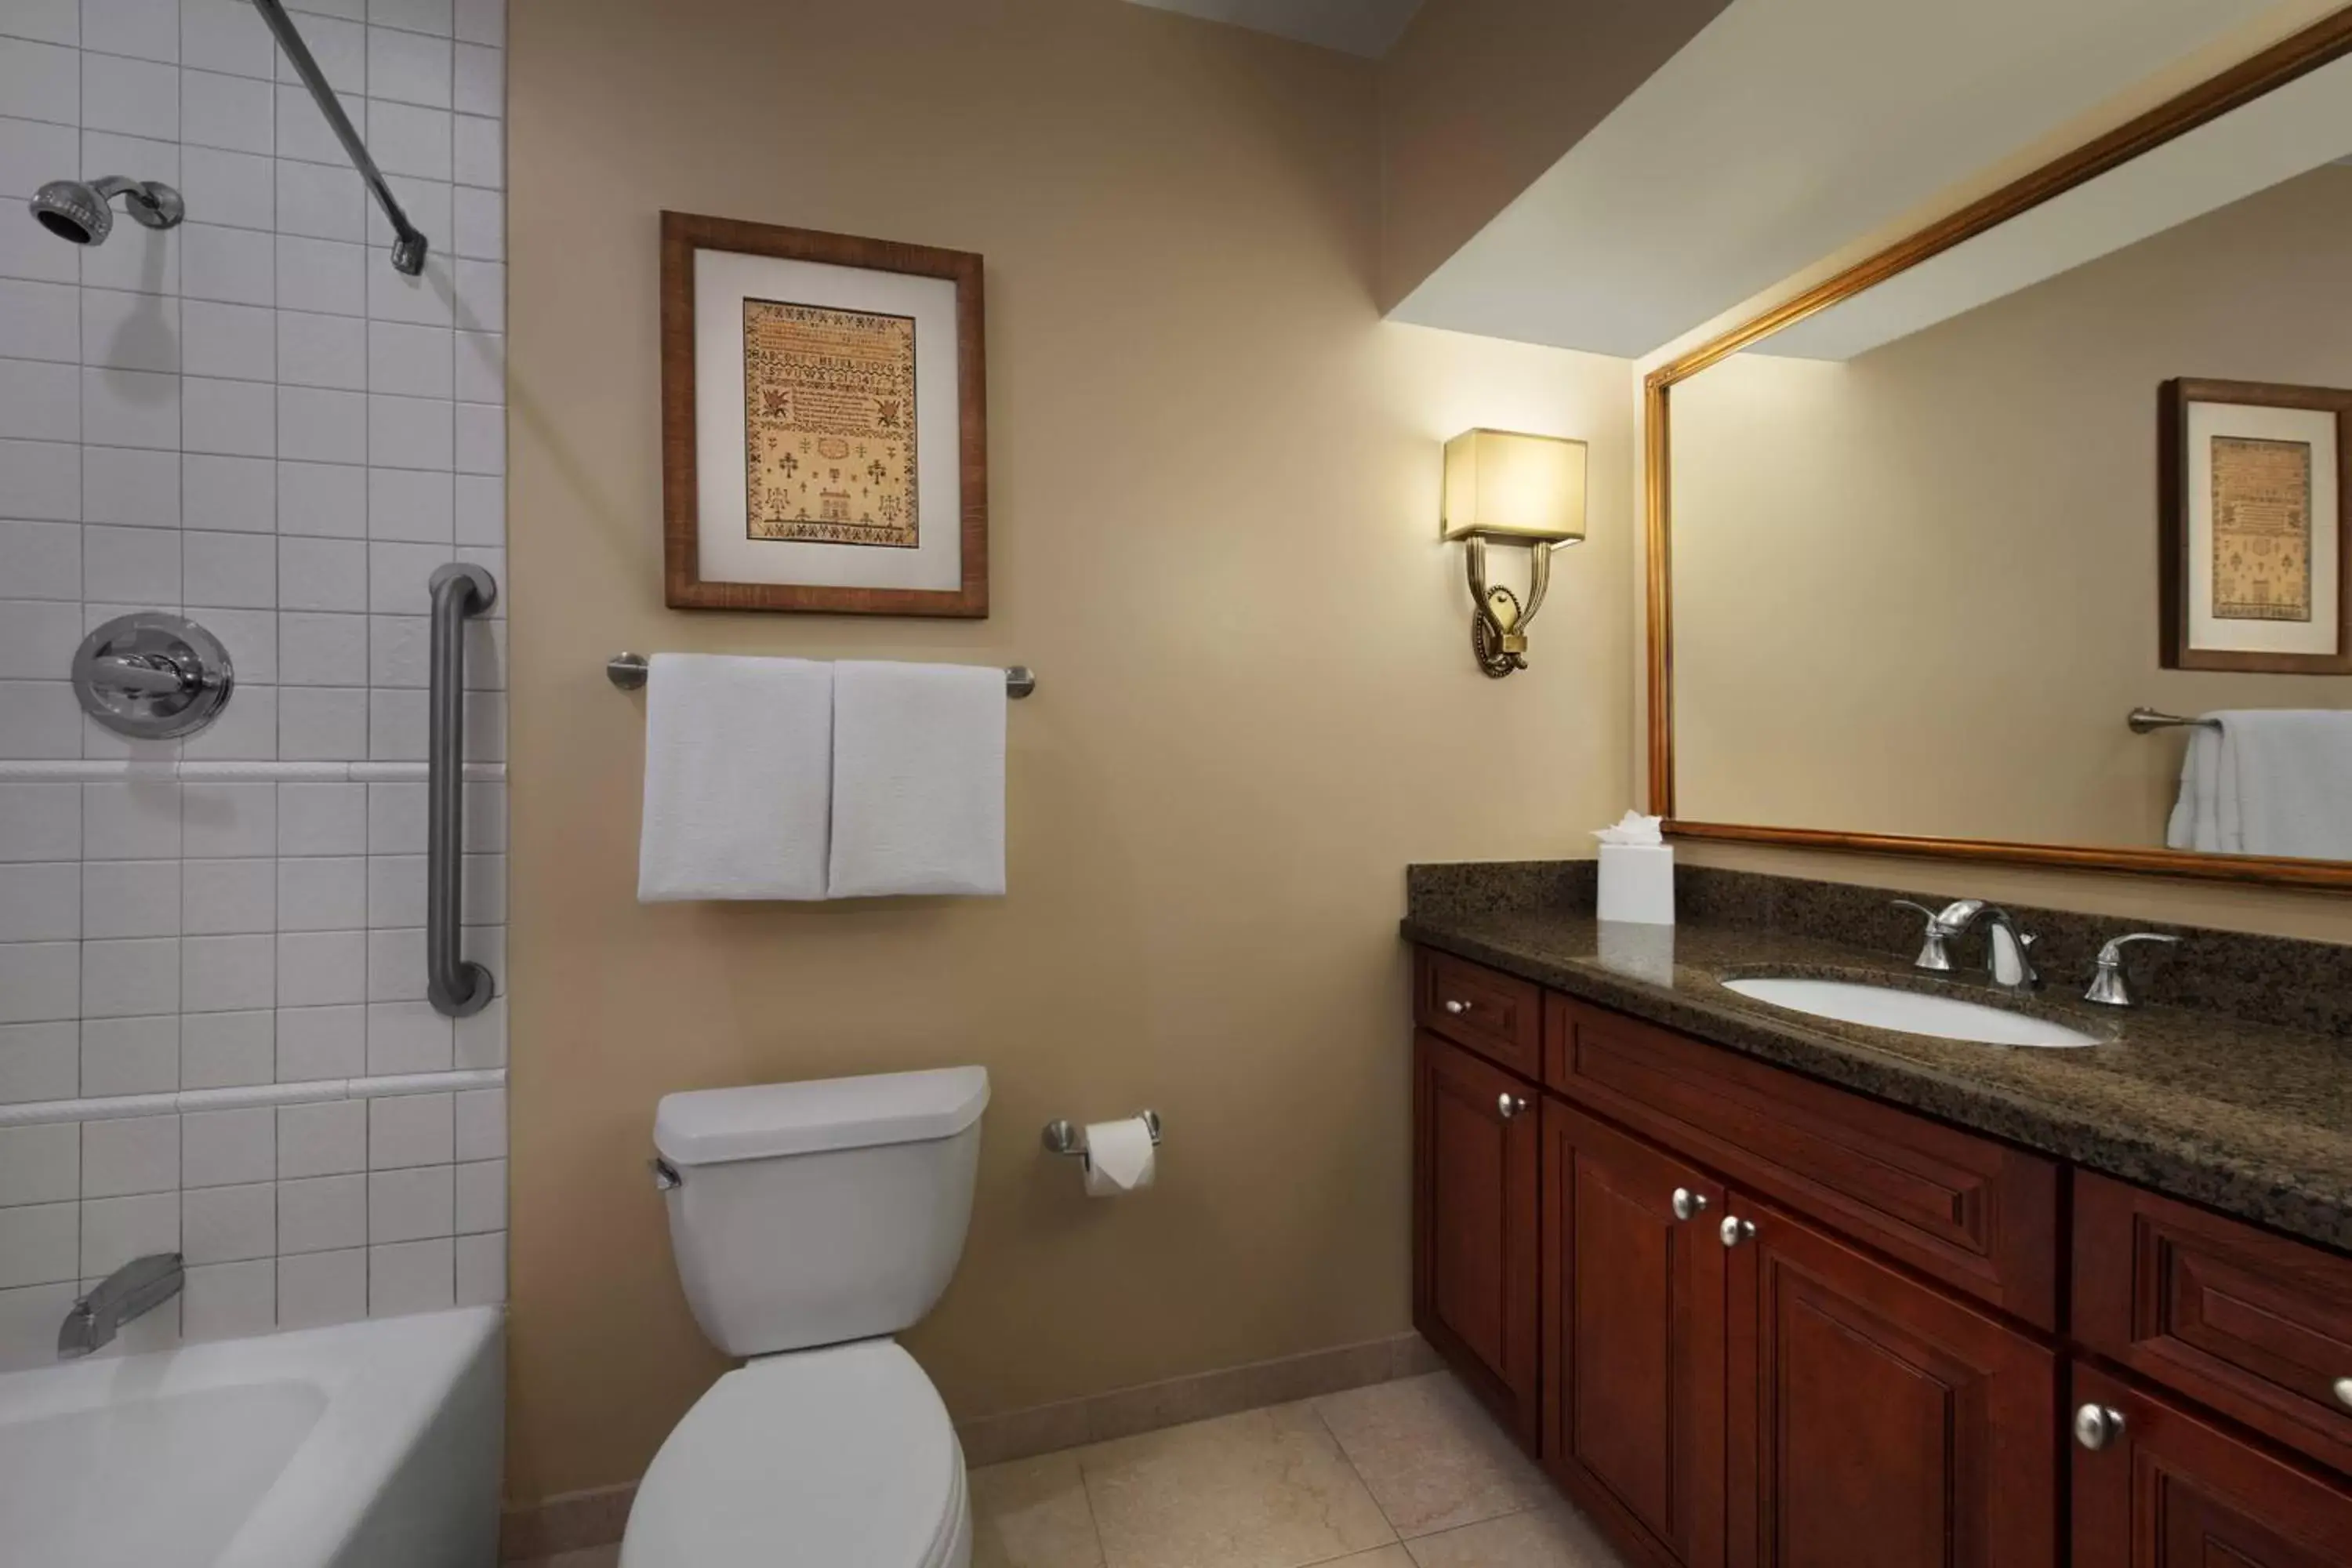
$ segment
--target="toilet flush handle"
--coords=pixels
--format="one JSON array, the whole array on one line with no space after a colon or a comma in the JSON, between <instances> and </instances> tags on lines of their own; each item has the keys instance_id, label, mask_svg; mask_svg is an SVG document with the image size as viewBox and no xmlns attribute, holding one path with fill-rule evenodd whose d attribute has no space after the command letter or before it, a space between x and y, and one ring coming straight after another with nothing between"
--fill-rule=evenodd
<instances>
[{"instance_id":1,"label":"toilet flush handle","mask_svg":"<svg viewBox=\"0 0 2352 1568\"><path fill-rule=\"evenodd\" d=\"M648 1161L656 1191L666 1192L680 1187L683 1184L682 1176L676 1167L661 1156L656 1156Z\"/></svg>"}]
</instances>

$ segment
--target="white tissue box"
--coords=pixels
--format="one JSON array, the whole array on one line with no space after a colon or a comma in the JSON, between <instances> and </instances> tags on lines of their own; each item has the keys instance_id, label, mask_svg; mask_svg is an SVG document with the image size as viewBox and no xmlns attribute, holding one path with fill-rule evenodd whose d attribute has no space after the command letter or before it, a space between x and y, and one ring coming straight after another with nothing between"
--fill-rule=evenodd
<instances>
[{"instance_id":1,"label":"white tissue box","mask_svg":"<svg viewBox=\"0 0 2352 1568\"><path fill-rule=\"evenodd\" d=\"M1675 921L1673 849L1670 845L1603 845L1599 846L1599 889L1597 915L1601 921L1671 926Z\"/></svg>"}]
</instances>

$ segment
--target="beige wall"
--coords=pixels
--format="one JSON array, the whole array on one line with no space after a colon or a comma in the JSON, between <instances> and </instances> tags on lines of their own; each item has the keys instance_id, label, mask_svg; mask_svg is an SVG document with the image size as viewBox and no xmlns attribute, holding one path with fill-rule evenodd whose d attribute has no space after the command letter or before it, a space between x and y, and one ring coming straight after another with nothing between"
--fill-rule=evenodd
<instances>
[{"instance_id":1,"label":"beige wall","mask_svg":"<svg viewBox=\"0 0 2352 1568\"><path fill-rule=\"evenodd\" d=\"M631 1479L720 1365L688 1320L644 1162L655 1100L682 1088L976 1060L995 1083L970 1248L945 1304L909 1340L958 1414L974 1415L1393 1332L1407 1322L1405 985L1394 927L1408 859L1576 855L1630 797L1631 402L1623 363L1381 324L1372 301L1379 184L1372 68L1359 61L1105 0L514 0L511 30L513 1308L510 1494L521 1500ZM980 624L667 613L659 591L655 214L665 207L971 248L988 257L994 617ZM603 660L623 647L1031 663L1042 687L1010 714L1010 898L815 907L637 906L632 900L644 712L604 681ZM1440 440L1476 422L1586 437L1592 444L1592 542L1562 560L1526 674L1490 683L1471 664L1459 554L1434 542ZM1034 1139L1046 1118L1117 1115L1148 1104L1168 1118L1162 1185L1133 1201L1092 1204Z\"/></svg>"},{"instance_id":2,"label":"beige wall","mask_svg":"<svg viewBox=\"0 0 2352 1568\"><path fill-rule=\"evenodd\" d=\"M1383 156L1380 301L1391 309L1613 110L1722 9L1728 0L1594 0L1570 5L1556 0L1427 0L1379 68L1379 94Z\"/></svg>"},{"instance_id":3,"label":"beige wall","mask_svg":"<svg viewBox=\"0 0 2352 1568\"><path fill-rule=\"evenodd\" d=\"M2352 701L2352 679L2162 670L2158 658L2156 388L2177 374L2341 386L2352 378L2352 330L2334 305L2352 259L2352 170L2329 166L1895 343L1840 363L1742 353L1675 389L1677 812L1694 820L2087 845L2161 846L2180 765L2182 731L2134 737L2120 719L2139 703L2186 713L2227 707L2336 707Z\"/></svg>"}]
</instances>

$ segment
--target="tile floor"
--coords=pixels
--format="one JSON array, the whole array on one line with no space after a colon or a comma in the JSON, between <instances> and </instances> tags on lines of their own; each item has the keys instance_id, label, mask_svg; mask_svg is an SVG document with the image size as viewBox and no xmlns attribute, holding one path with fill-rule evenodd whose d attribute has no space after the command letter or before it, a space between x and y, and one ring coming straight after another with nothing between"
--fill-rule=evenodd
<instances>
[{"instance_id":1,"label":"tile floor","mask_svg":"<svg viewBox=\"0 0 2352 1568\"><path fill-rule=\"evenodd\" d=\"M971 1474L976 1568L1622 1568L1621 1561L1447 1373L1439 1373L982 1468ZM616 1547L556 1556L518 1568L614 1568Z\"/></svg>"}]
</instances>

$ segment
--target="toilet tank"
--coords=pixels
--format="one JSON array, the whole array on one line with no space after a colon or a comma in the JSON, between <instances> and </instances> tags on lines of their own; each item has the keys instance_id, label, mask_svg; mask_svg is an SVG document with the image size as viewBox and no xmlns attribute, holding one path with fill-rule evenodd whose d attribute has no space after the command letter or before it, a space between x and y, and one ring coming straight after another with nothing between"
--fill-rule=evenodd
<instances>
[{"instance_id":1,"label":"toilet tank","mask_svg":"<svg viewBox=\"0 0 2352 1568\"><path fill-rule=\"evenodd\" d=\"M667 1171L666 1200L675 1258L690 1307L706 1337L730 1355L748 1357L893 1333L920 1320L936 1302L959 1262L970 1218L982 1112L990 1091L984 1068L966 1068L676 1093L659 1101L653 1139Z\"/></svg>"}]
</instances>

